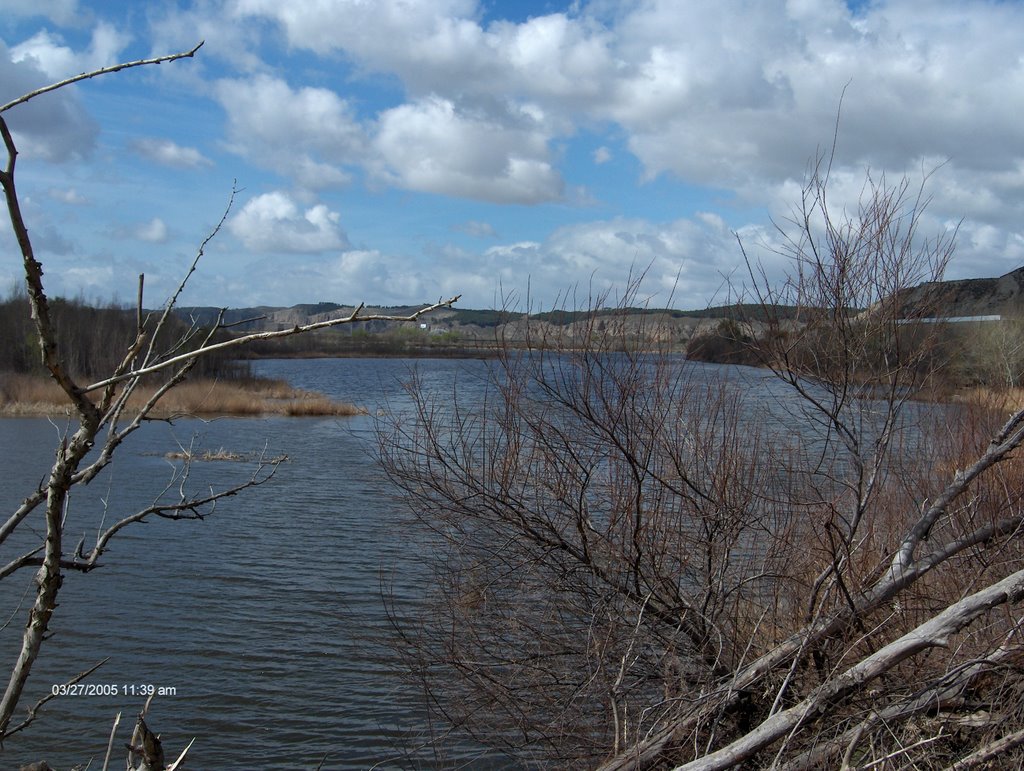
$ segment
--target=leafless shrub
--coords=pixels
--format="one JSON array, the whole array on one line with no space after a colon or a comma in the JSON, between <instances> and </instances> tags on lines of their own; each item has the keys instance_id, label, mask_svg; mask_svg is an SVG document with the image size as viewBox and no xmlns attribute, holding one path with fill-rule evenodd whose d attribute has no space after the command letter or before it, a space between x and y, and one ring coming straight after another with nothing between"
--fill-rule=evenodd
<instances>
[{"instance_id":1,"label":"leafless shrub","mask_svg":"<svg viewBox=\"0 0 1024 771\"><path fill-rule=\"evenodd\" d=\"M914 401L938 368L932 325L918 324L897 299L918 282L939 280L953 247L951 236L925 242L917 233L926 199L907 184L868 180L859 212L835 217L828 205L828 168L814 168L784 243L794 271L779 288L751 262L749 291L761 308L767 333L756 349L769 375L740 383L635 340L624 346L611 325L592 323L568 342L544 333L532 352L503 351L480 408L427 395L412 383L417 412L381 426L380 449L385 467L404 493L415 519L436 539L434 601L423 617L396 619L410 668L448 725L520 757L560 766L723 768L895 768L970 767L1024 743L1021 702L1019 604L1024 595L1020 539L1024 412L1006 413L975 405L927 405ZM917 309L930 318L941 308Z\"/></svg>"}]
</instances>

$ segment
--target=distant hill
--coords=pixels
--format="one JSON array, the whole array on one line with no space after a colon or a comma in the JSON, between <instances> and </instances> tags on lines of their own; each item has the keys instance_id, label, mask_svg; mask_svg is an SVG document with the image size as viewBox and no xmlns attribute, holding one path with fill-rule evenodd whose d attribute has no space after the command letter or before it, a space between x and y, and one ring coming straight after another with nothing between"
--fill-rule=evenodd
<instances>
[{"instance_id":1,"label":"distant hill","mask_svg":"<svg viewBox=\"0 0 1024 771\"><path fill-rule=\"evenodd\" d=\"M901 312L908 317L916 315L941 315L945 317L968 317L993 315L1010 316L1024 316L1024 266L995 278L978 278L925 283L906 291L900 299Z\"/></svg>"},{"instance_id":2,"label":"distant hill","mask_svg":"<svg viewBox=\"0 0 1024 771\"><path fill-rule=\"evenodd\" d=\"M356 306L325 302L313 304L301 304L288 307L272 306L259 306L224 310L223 323L231 326L237 332L274 331L301 325L320 322L350 314L355 310ZM221 309L210 306L189 306L174 309L178 315L201 326L209 326L216 322ZM361 313L367 315L392 315L405 316L410 315L423 306L397 306L365 307ZM370 323L375 326L383 326L383 322ZM356 326L365 328L366 322Z\"/></svg>"},{"instance_id":3,"label":"distant hill","mask_svg":"<svg viewBox=\"0 0 1024 771\"><path fill-rule=\"evenodd\" d=\"M301 304L288 307L260 306L225 310L223 322L240 332L281 330L296 326L320 322L352 313L356 306L325 302L313 304ZM763 316L763 310L758 306L744 305L740 306L719 306L695 310L686 310L651 308L605 309L596 311L596 316L658 316L669 319L718 320L725 318L740 318L756 320ZM454 308L437 310L421 320L426 323L454 330L464 327L487 329L522 320L526 314L501 310ZM532 320L558 326L564 326L579 322L590 315L590 311L552 310L529 314ZM177 307L176 314L201 326L209 326L215 322L221 309L209 306ZM373 314L407 316L418 310L422 305L402 306L367 306L361 312L365 315ZM374 322L371 327L384 328L387 322ZM366 328L367 323L359 322L354 328Z\"/></svg>"},{"instance_id":4,"label":"distant hill","mask_svg":"<svg viewBox=\"0 0 1024 771\"><path fill-rule=\"evenodd\" d=\"M763 316L763 309L755 306L721 306L689 311L650 308L602 309L592 313L588 311L554 310L530 314L486 309L443 308L420 318L416 325L381 321L358 321L298 339L291 337L271 343L260 343L250 348L249 353L256 356L315 355L432 355L443 350L464 353L494 350L499 341L514 346L530 340L533 345L557 339L567 344L585 334L594 317L602 330L614 330L630 338L657 339L674 350L684 351L693 335L715 328L724 319L743 319L756 321ZM222 321L236 334L283 330L338 318L352 313L355 306L323 302L285 307L260 306L225 310ZM212 307L182 307L175 311L194 325L209 326L216 322L220 309ZM424 306L364 307L364 315L408 316Z\"/></svg>"},{"instance_id":5,"label":"distant hill","mask_svg":"<svg viewBox=\"0 0 1024 771\"><path fill-rule=\"evenodd\" d=\"M1024 316L1024 266L996 278L978 278L925 283L904 292L898 300L903 316L922 316L967 317L992 315ZM237 332L274 331L328 320L352 313L356 306L327 302L286 307L264 306L230 309L224 311L224 322ZM696 330L725 319L742 319L755 322L763 316L763 309L752 305L740 306L722 306L693 310L642 308L597 310L595 315L631 319L638 324L643 317L657 317L659 325L674 328L673 338L680 340L688 339ZM504 339L517 339L516 331L522 327L526 314L499 310L455 308L438 310L420 319L431 331L457 333L465 339L493 339L497 329L504 330ZM557 309L529 314L531 322L553 328L570 327L584 321L590 312ZM214 324L220 309L213 307L182 307L175 310L177 314L202 326ZM423 305L368 306L363 309L364 314L409 316ZM384 332L395 327L392 323L367 321L345 326L345 332L370 333ZM781 309L785 317L790 309Z\"/></svg>"}]
</instances>

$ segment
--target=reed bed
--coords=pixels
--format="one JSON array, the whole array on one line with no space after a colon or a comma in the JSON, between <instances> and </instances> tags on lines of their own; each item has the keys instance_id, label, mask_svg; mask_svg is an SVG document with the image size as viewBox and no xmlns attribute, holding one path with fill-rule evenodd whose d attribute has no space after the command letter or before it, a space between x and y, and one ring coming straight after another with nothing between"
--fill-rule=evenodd
<instances>
[{"instance_id":1,"label":"reed bed","mask_svg":"<svg viewBox=\"0 0 1024 771\"><path fill-rule=\"evenodd\" d=\"M365 413L364 409L348 403L335 401L321 394L294 388L284 381L258 379L236 380L197 379L184 382L164 396L153 416L160 417L193 415L202 416L250 416L273 415L302 416L351 416ZM0 378L0 416L64 414L68 408L67 400L57 385L46 378L16 374L2 374ZM139 386L128 403L134 408L141 406L153 393L153 387Z\"/></svg>"},{"instance_id":2,"label":"reed bed","mask_svg":"<svg viewBox=\"0 0 1024 771\"><path fill-rule=\"evenodd\" d=\"M1024 387L1008 387L974 386L957 393L956 401L1008 412L1014 412L1024 407Z\"/></svg>"}]
</instances>

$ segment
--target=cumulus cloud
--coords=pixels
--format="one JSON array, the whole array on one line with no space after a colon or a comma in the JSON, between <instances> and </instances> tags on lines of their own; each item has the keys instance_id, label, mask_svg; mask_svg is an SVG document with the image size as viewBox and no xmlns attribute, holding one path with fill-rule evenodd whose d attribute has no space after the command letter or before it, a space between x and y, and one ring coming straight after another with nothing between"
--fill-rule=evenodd
<instances>
[{"instance_id":1,"label":"cumulus cloud","mask_svg":"<svg viewBox=\"0 0 1024 771\"><path fill-rule=\"evenodd\" d=\"M620 217L561 227L542 240L510 241L477 251L447 245L436 250L429 262L373 249L345 249L328 259L291 266L284 276L277 262L264 262L250 268L254 280L274 283L275 291L298 301L309 301L309 287L316 287L316 297L346 302L366 301L384 304L413 304L461 293L463 308L497 307L505 303L519 309L545 310L555 306L578 306L607 293L612 303L630 280L644 275L640 300L658 306L700 308L710 301L729 302L725 279L738 263L735 234L717 214L705 213L666 222ZM770 245L771 231L753 226L742 234L753 250ZM768 271L778 267L769 262Z\"/></svg>"},{"instance_id":2,"label":"cumulus cloud","mask_svg":"<svg viewBox=\"0 0 1024 771\"><path fill-rule=\"evenodd\" d=\"M258 25L239 23L236 17L212 12L216 5L208 2L197 2L188 6L176 3L149 3L146 10L151 38L151 55L156 56L171 51L190 50L200 40L206 41L201 53L185 68L169 68L162 70L161 76L185 79L193 78L197 85L206 85L200 75L222 63L237 72L253 73L268 71L268 65L261 57L259 42L261 29Z\"/></svg>"},{"instance_id":3,"label":"cumulus cloud","mask_svg":"<svg viewBox=\"0 0 1024 771\"><path fill-rule=\"evenodd\" d=\"M800 173L814 148L827 144L843 97L836 163L861 169L865 166L899 172L916 167L923 158L955 158L962 168L996 168L1013 156L1014 117L1024 106L1018 65L1007 57L1024 42L1024 8L1002 4L937 4L924 14L903 1L867 5L855 13L842 3L761 5L741 11L733 2L707 3L698 8L656 1L634 12L621 29L622 48L636 47L628 74L621 78L606 113L629 132L629 145L651 175L669 171L689 181L736 189L752 195L765 183ZM985 45L963 45L963 39L986 40ZM659 28L679 31L668 37Z\"/></svg>"},{"instance_id":4,"label":"cumulus cloud","mask_svg":"<svg viewBox=\"0 0 1024 771\"><path fill-rule=\"evenodd\" d=\"M397 123L418 128L431 118L458 130L462 123L503 125L508 104L538 106L546 118L532 130L547 143L570 134L579 121L607 121L624 131L628 148L641 162L648 179L667 172L692 183L733 191L760 206L769 201L765 191L801 173L814 149L828 144L845 87L836 165L902 172L934 157L954 159L958 165L945 173L982 175L970 184L995 191L997 175L1020 159L1018 117L1024 109L1018 53L1024 45L1024 8L1020 4L939 2L926 12L909 0L850 5L842 0L773 0L752 5L742 0L652 0L642 3L574 5L572 12L482 24L479 3L463 0L363 3L356 0L326 0L313 4L282 4L268 0L238 0L237 14L272 19L281 26L291 45L324 54L341 52L362 67L397 75L413 98L381 116L381 149L394 167L391 181L416 189L484 197L490 200L545 200L556 173L546 156L528 152L534 179L524 185L507 171L505 194L479 183L471 169L443 176L437 161L451 162L447 149L428 136L417 149L427 158L417 166L390 141L409 136ZM500 106L487 98L497 92L506 99Z\"/></svg>"},{"instance_id":5,"label":"cumulus cloud","mask_svg":"<svg viewBox=\"0 0 1024 771\"><path fill-rule=\"evenodd\" d=\"M282 25L291 46L305 48L324 54L341 49L353 51L369 59L389 56L388 51L406 47L393 45L396 40L407 41L406 45L437 35L439 29L449 29L452 37L458 40L460 26L476 13L476 0L385 0L369 3L358 0L324 0L314 3L281 3L274 0L235 0L234 9L238 17L259 16L272 18ZM468 27L460 33L463 38L474 33Z\"/></svg>"},{"instance_id":6,"label":"cumulus cloud","mask_svg":"<svg viewBox=\"0 0 1024 771\"><path fill-rule=\"evenodd\" d=\"M611 53L609 32L587 18L573 18L563 13L534 16L519 24L498 20L485 27L479 23L480 4L474 0L384 0L370 4L356 0L323 0L317 3L283 4L270 0L239 0L234 7L238 15L270 18L280 24L293 47L310 49L321 54L343 51L369 69L398 74L415 96L455 93L485 95L526 91L573 105L600 98L618 64Z\"/></svg>"},{"instance_id":7,"label":"cumulus cloud","mask_svg":"<svg viewBox=\"0 0 1024 771\"><path fill-rule=\"evenodd\" d=\"M0 103L72 75L114 64L131 38L108 22L98 22L92 31L88 48L77 50L66 44L59 34L44 29L25 40L8 48L0 41ZM34 156L57 162L87 157L92 151L98 131L94 122L87 114L73 90L64 89L58 92L19 106L7 116L20 151L27 156ZM69 21L76 11L76 3L60 2L44 13L54 20ZM29 8L19 8L28 15Z\"/></svg>"},{"instance_id":8,"label":"cumulus cloud","mask_svg":"<svg viewBox=\"0 0 1024 771\"><path fill-rule=\"evenodd\" d=\"M249 78L220 80L214 90L228 117L228 136L231 148L252 162L287 176L303 188L315 190L346 184L350 177L346 167L362 161L365 153L364 132L348 102L329 89L315 87L291 88L283 79L261 74Z\"/></svg>"},{"instance_id":9,"label":"cumulus cloud","mask_svg":"<svg viewBox=\"0 0 1024 771\"><path fill-rule=\"evenodd\" d=\"M291 253L316 253L348 249L348 240L340 225L340 215L321 203L302 210L288 194L276 191L257 196L246 203L238 214L229 219L228 228L249 249L256 252Z\"/></svg>"},{"instance_id":10,"label":"cumulus cloud","mask_svg":"<svg viewBox=\"0 0 1024 771\"><path fill-rule=\"evenodd\" d=\"M133 141L131 145L132 149L144 158L165 166L180 168L198 168L212 165L212 161L207 158L196 148L182 146L170 140L153 138L140 138Z\"/></svg>"},{"instance_id":11,"label":"cumulus cloud","mask_svg":"<svg viewBox=\"0 0 1024 771\"><path fill-rule=\"evenodd\" d=\"M536 203L560 198L564 182L550 162L545 135L536 129L533 116L525 113L509 117L510 125L497 122L484 115L461 113L451 101L434 97L391 109L382 114L375 144L383 162L378 174L393 184L413 190L504 203Z\"/></svg>"},{"instance_id":12,"label":"cumulus cloud","mask_svg":"<svg viewBox=\"0 0 1024 771\"><path fill-rule=\"evenodd\" d=\"M72 90L64 89L43 99L36 99L10 110L5 116L21 154L27 157L38 157L57 162L86 157L92 152L99 129ZM10 50L0 40L0 103L5 103L49 83L51 79L43 70L35 58L22 56L15 58Z\"/></svg>"},{"instance_id":13,"label":"cumulus cloud","mask_svg":"<svg viewBox=\"0 0 1024 771\"><path fill-rule=\"evenodd\" d=\"M599 1L519 21L491 20L502 8L475 0L319 0L315 3L233 0L166 15L154 24L159 36L191 43L194 29L230 32L232 77L220 77L211 90L226 112L228 147L250 162L281 175L296 193L271 193L251 200L230 223L249 248L274 252L337 251L335 269L395 298L399 284L414 293L457 278L487 301L497 281L519 288L523 275L552 286L570 280L621 281L631 265L649 268L659 287L680 279L679 291L699 305L698 290L710 292L738 260L731 226L758 242L773 233L742 224L766 211L783 220L797 197L809 157L830 143L842 96L842 111L832 175L836 205L855 206L866 170L891 178L940 167L930 180L931 209L922 231L963 222L956 270L975 275L1004 273L1009 260L1023 259L1024 161L1018 117L1024 110L1024 6L1018 3L938 0L924 13L914 0L850 3L843 0L692 0ZM664 222L608 217L474 253L449 248L431 268L409 268L418 258L350 248L335 211L307 203L361 175L377 185L506 205L556 203L565 208L589 200L577 184L610 177L628 152L637 160L642 179L682 179L688 191L710 188L737 208ZM99 27L81 52L50 31L0 51L0 100L42 84L56 73L105 61L125 42L114 27ZM70 90L11 112L11 121L25 152L59 161L88 153L94 127ZM494 210L481 207L438 224L490 239L494 234L468 217L492 219L511 240L518 237ZM184 145L148 140L136 149L166 163L202 165L205 157ZM596 172L572 143L582 130L593 144L592 164L612 163ZM285 78L276 74L296 64L317 71L317 85L303 87L297 67ZM284 39L291 51L271 61L269 45ZM339 89L353 85L357 95L346 99Z\"/></svg>"},{"instance_id":14,"label":"cumulus cloud","mask_svg":"<svg viewBox=\"0 0 1024 771\"><path fill-rule=\"evenodd\" d=\"M250 78L223 80L216 87L217 97L227 112L231 148L248 159L288 177L301 189L316 190L347 184L352 167L365 167L376 181L411 190L504 203L535 203L560 198L565 184L551 162L544 111L532 105L503 105L499 110L461 109L448 99L429 97L382 111L374 127L360 124L351 105L330 89L309 87L294 90L284 81L266 74Z\"/></svg>"},{"instance_id":15,"label":"cumulus cloud","mask_svg":"<svg viewBox=\"0 0 1024 771\"><path fill-rule=\"evenodd\" d=\"M439 277L428 269L411 265L408 259L373 249L350 249L322 260L292 264L284 272L276 259L266 259L252 263L246 268L247 283L233 288L232 296L243 297L253 305L268 301L260 287L273 286L274 303L285 304L326 300L340 303L394 305L416 304L427 301L439 291Z\"/></svg>"},{"instance_id":16,"label":"cumulus cloud","mask_svg":"<svg viewBox=\"0 0 1024 771\"><path fill-rule=\"evenodd\" d=\"M726 303L725 279L739 261L734 233L720 217L711 213L665 222L623 217L579 223L558 228L542 241L526 240L495 245L478 253L448 249L431 275L441 287L463 293L467 307L489 307L507 300L523 310L528 302L534 311L556 306L585 304L606 293L615 298L615 293L643 274L643 296L653 304L688 308L703 307L711 297ZM756 227L745 234L753 247L771 234Z\"/></svg>"},{"instance_id":17,"label":"cumulus cloud","mask_svg":"<svg viewBox=\"0 0 1024 771\"><path fill-rule=\"evenodd\" d=\"M61 36L46 30L41 30L27 40L11 48L11 57L14 62L30 60L52 80L58 80L72 75L97 69L116 63L118 56L131 38L107 22L99 22L93 30L89 47L84 51L77 51L66 45Z\"/></svg>"}]
</instances>

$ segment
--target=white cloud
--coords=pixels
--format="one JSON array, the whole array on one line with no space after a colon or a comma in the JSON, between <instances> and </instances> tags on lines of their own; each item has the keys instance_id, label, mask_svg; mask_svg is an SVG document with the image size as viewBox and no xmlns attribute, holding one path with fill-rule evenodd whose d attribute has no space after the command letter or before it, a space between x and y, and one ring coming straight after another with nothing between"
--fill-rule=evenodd
<instances>
[{"instance_id":1,"label":"white cloud","mask_svg":"<svg viewBox=\"0 0 1024 771\"><path fill-rule=\"evenodd\" d=\"M214 89L228 116L228 136L232 149L252 162L294 179L300 187L315 190L346 184L350 179L346 167L362 161L365 153L365 135L348 102L329 89L306 87L294 90L283 80L265 74L245 79L220 80Z\"/></svg>"},{"instance_id":2,"label":"white cloud","mask_svg":"<svg viewBox=\"0 0 1024 771\"><path fill-rule=\"evenodd\" d=\"M153 243L162 243L167 241L168 237L168 229L166 223L161 219L157 217L146 223L141 224L134 228L133 233L134 237L140 240Z\"/></svg>"},{"instance_id":3,"label":"white cloud","mask_svg":"<svg viewBox=\"0 0 1024 771\"><path fill-rule=\"evenodd\" d=\"M439 291L439 277L431 272L411 265L408 260L376 250L351 249L323 260L290 264L287 271L282 271L279 262L273 258L252 263L247 267L247 285L236 287L235 294L254 304L266 302L266 295L259 287L273 286L274 303L286 304L324 300L342 303L385 305L415 304L425 302Z\"/></svg>"},{"instance_id":4,"label":"white cloud","mask_svg":"<svg viewBox=\"0 0 1024 771\"><path fill-rule=\"evenodd\" d=\"M205 87L206 83L200 74L224 65L236 72L251 73L268 71L269 67L261 57L259 42L261 30L259 25L241 23L230 11L230 1L215 13L216 4L204 1L193 3L190 8L174 3L149 3L146 8L151 38L151 52L154 57L168 52L189 50L200 41L205 41L200 53L186 68L162 68L161 76L188 80Z\"/></svg>"},{"instance_id":5,"label":"white cloud","mask_svg":"<svg viewBox=\"0 0 1024 771\"><path fill-rule=\"evenodd\" d=\"M426 98L381 112L372 139L356 117L352 106L330 89L309 87L293 89L281 79L259 74L251 78L218 81L216 95L228 114L228 133L232 149L253 162L286 176L302 189L317 190L347 184L352 167L366 167L377 181L412 190L499 202L530 203L556 199L562 195L563 181L551 163L544 112L533 105L509 105L493 114L483 110L461 111L450 100Z\"/></svg>"},{"instance_id":6,"label":"white cloud","mask_svg":"<svg viewBox=\"0 0 1024 771\"><path fill-rule=\"evenodd\" d=\"M694 299L739 262L730 226L767 240L756 224L764 210L783 219L796 198L808 158L830 143L841 93L846 89L832 179L838 207L856 203L866 169L893 179L941 164L927 191L933 198L922 232L964 219L953 273L999 275L1021 259L1024 228L1024 157L1018 117L1024 110L1024 4L937 0L924 13L918 0L849 3L842 0L692 0L601 0L519 22L490 21L503 7L474 0L324 0L292 4L271 0L203 1L186 11L155 11L155 50L172 50L220 33L221 49L209 42L189 76L202 96L202 73L218 72L208 88L226 112L227 145L247 161L282 176L292 191L253 198L232 221L232 228L250 248L272 252L337 251L336 269L395 300L398 286L433 295L436 283L464 285L485 303L493 300L496 281L519 288L523 275L535 276L534 287L622 279L631 264L654 267L659 288L682 268L682 291ZM644 211L642 200L653 188L662 196L652 217L675 204L669 194L680 189L679 213L710 209L717 194L723 207L669 223L612 217L472 254L437 246L436 232L447 227L492 239L495 225L510 240L521 236L499 210L483 206L458 212L456 202L430 203L444 213L430 234L410 233L445 253L433 266L410 245L402 259L373 250L352 251L331 204L312 205L328 190L364 176L372 184L497 204L558 204L542 210L552 229L569 218L561 215L608 190L631 152L645 181L664 176L665 185L638 187L630 211ZM0 42L0 102L49 81L56 73L109 61L126 39L108 24L78 50L54 31L39 33L8 51ZM24 155L63 161L88 155L96 132L75 90L68 89L8 114ZM150 158L185 166L208 162L187 138L138 146ZM580 132L598 149L588 159L574 143ZM373 197L385 210L397 197ZM326 280L321 259L310 275ZM16 0L15 12L30 14L25 0Z\"/></svg>"},{"instance_id":7,"label":"white cloud","mask_svg":"<svg viewBox=\"0 0 1024 771\"><path fill-rule=\"evenodd\" d=\"M522 310L528 301L533 310L544 310L563 303L570 306L586 304L599 295L621 291L631 279L644 274L643 289L652 304L689 308L701 307L714 297L719 303L728 301L722 284L740 261L734 233L719 216L707 214L661 223L638 218L618 218L580 223L558 228L542 241L523 241L500 244L476 253L448 248L430 276L446 292L463 293L465 307L492 307L507 298ZM745 234L750 241L761 241L766 232L753 228Z\"/></svg>"},{"instance_id":8,"label":"white cloud","mask_svg":"<svg viewBox=\"0 0 1024 771\"><path fill-rule=\"evenodd\" d=\"M302 211L288 194L276 191L257 196L246 203L238 214L230 219L228 225L230 231L243 242L247 249L258 252L313 253L342 250L348 248L347 238L340 226L340 215L320 203Z\"/></svg>"},{"instance_id":9,"label":"white cloud","mask_svg":"<svg viewBox=\"0 0 1024 771\"><path fill-rule=\"evenodd\" d=\"M67 45L59 34L43 29L28 39L8 48L0 41L0 103L61 79L116 63L120 54L131 38L108 22L98 22L92 30L88 49L77 50ZM27 156L37 156L52 161L63 161L87 157L92 150L98 129L70 88L55 94L50 94L14 108L7 116L20 151ZM45 12L52 19L67 22L80 20L75 3L59 2ZM20 5L13 10L29 15L27 6Z\"/></svg>"},{"instance_id":10,"label":"white cloud","mask_svg":"<svg viewBox=\"0 0 1024 771\"><path fill-rule=\"evenodd\" d=\"M275 19L283 26L291 46L305 48L323 54L342 49L353 51L366 58L386 57L389 50L395 51L437 34L439 29L456 28L476 12L476 0L382 0L375 2L360 0L320 0L314 3L282 3L275 0L236 0L233 7L238 17L263 16ZM397 40L404 41L402 45L394 45ZM454 38L458 38L458 32L451 32Z\"/></svg>"},{"instance_id":11,"label":"white cloud","mask_svg":"<svg viewBox=\"0 0 1024 771\"><path fill-rule=\"evenodd\" d=\"M1024 107L1020 67L1013 55L1024 43L1024 9L1015 4L935 4L925 13L905 2L873 3L856 16L842 3L739 6L732 2L686 5L656 1L631 14L619 31L619 48L629 65L606 112L630 133L630 147L651 174L670 171L692 182L741 189L799 172L814 148L828 142L845 86L837 164L902 170L914 167L919 157L953 157L966 166L999 164L1014 154L1015 117ZM984 45L963 45L965 39L986 41Z\"/></svg>"},{"instance_id":12,"label":"white cloud","mask_svg":"<svg viewBox=\"0 0 1024 771\"><path fill-rule=\"evenodd\" d=\"M4 14L10 16L34 17L39 16L45 17L58 24L71 24L81 19L82 13L78 6L77 0L48 0L42 3L37 0L4 0L3 7Z\"/></svg>"},{"instance_id":13,"label":"white cloud","mask_svg":"<svg viewBox=\"0 0 1024 771\"><path fill-rule=\"evenodd\" d=\"M179 168L196 168L213 165L211 161L207 158L196 148L182 146L170 140L153 138L140 138L132 142L132 148L140 155L156 163L167 166Z\"/></svg>"},{"instance_id":14,"label":"white cloud","mask_svg":"<svg viewBox=\"0 0 1024 771\"><path fill-rule=\"evenodd\" d=\"M512 95L524 91L574 105L601 97L617 65L611 53L607 31L587 18L572 18L562 13L534 16L520 24L497 21L485 28L479 22L480 4L474 0L383 0L371 3L354 0L322 0L316 3L285 4L271 0L239 0L234 8L241 17L257 16L275 19L283 28L290 45L324 54L343 51L371 70L397 73L415 96L456 93L489 96L499 93Z\"/></svg>"},{"instance_id":15,"label":"white cloud","mask_svg":"<svg viewBox=\"0 0 1024 771\"><path fill-rule=\"evenodd\" d=\"M74 50L66 45L60 36L43 29L29 39L11 48L11 58L15 63L31 59L52 81L115 64L120 54L131 38L106 22L99 22L93 30L89 48L83 52Z\"/></svg>"},{"instance_id":16,"label":"white cloud","mask_svg":"<svg viewBox=\"0 0 1024 771\"><path fill-rule=\"evenodd\" d=\"M504 126L509 105L535 105L545 116L531 131L546 143L571 134L580 121L610 121L625 132L628 147L642 163L648 178L668 172L690 183L734 191L750 203L768 203L766 191L800 174L816 148L829 143L841 96L846 87L836 164L862 173L865 166L896 173L915 168L923 158L953 158L954 187L996 192L1000 175L1020 161L1019 116L1024 110L1024 72L1018 56L1024 45L1024 5L945 0L930 4L926 14L913 0L890 0L851 7L841 0L775 0L754 4L738 0L669 0L577 6L569 13L533 17L521 23L498 21L485 26L479 21L480 4L466 0L363 3L358 0L328 0L304 4L283 4L266 0L239 0L237 13L273 19L280 24L292 46L325 54L341 52L363 68L398 75L412 100L382 115L382 148L393 167L390 181L414 189L504 200L545 200L556 172L547 156L530 153L541 189L506 178L506 192L481 183L473 170L444 171L460 163L421 125L434 118L458 132L461 123ZM416 144L421 163L388 141L412 139L395 121L429 133ZM1013 207L1024 195L1018 187L1010 192ZM984 199L1006 208L1006 196Z\"/></svg>"},{"instance_id":17,"label":"white cloud","mask_svg":"<svg viewBox=\"0 0 1024 771\"><path fill-rule=\"evenodd\" d=\"M4 115L13 134L20 153L26 158L39 157L52 161L64 161L86 157L92 152L99 128L86 111L73 90L65 89L57 93L48 94L46 99L36 99L13 108ZM0 40L0 103L6 103L49 83L51 79L41 69L37 60L31 57L14 59L10 50Z\"/></svg>"},{"instance_id":18,"label":"white cloud","mask_svg":"<svg viewBox=\"0 0 1024 771\"><path fill-rule=\"evenodd\" d=\"M393 184L413 190L504 203L535 203L559 198L563 191L563 181L550 162L545 135L537 129L530 115L507 116L511 125L499 123L485 116L460 113L450 100L430 98L391 109L382 114L375 144L383 163L378 175Z\"/></svg>"}]
</instances>

